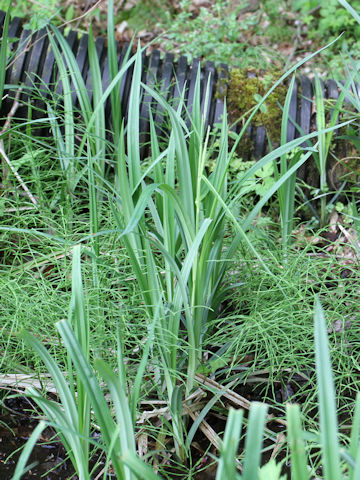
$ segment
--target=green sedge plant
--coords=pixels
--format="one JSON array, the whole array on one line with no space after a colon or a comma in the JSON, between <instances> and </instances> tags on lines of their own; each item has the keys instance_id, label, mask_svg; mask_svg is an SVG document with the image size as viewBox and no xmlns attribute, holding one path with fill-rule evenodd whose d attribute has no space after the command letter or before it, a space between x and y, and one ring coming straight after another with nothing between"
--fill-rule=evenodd
<instances>
[{"instance_id":1,"label":"green sedge plant","mask_svg":"<svg viewBox=\"0 0 360 480\"><path fill-rule=\"evenodd\" d=\"M105 127L105 104L109 94L111 98L113 135L115 143L118 142L121 123L121 105L119 99L119 86L126 71L132 64L135 59L126 54L120 72L118 67L114 33L111 5L109 1L108 26L108 57L111 79L111 84L104 93L103 88L99 61L91 28L88 42L89 70L92 88L89 90L81 73L75 57L64 37L56 27L50 26L48 30L49 41L55 57L62 86L62 95L64 106L61 126L50 102L46 102L51 121L51 126L58 157L68 180L68 193L74 198L76 188L81 180L87 177L89 197L90 226L89 233L93 238L92 245L95 256L99 255L99 239L97 235L100 228L100 220L103 203L106 159L109 155L109 143L107 139L108 132ZM79 127L77 116L80 112L84 125ZM75 93L79 103L79 111L75 108L74 103ZM75 141L76 135L80 140L79 145Z\"/></svg>"},{"instance_id":2,"label":"green sedge plant","mask_svg":"<svg viewBox=\"0 0 360 480\"><path fill-rule=\"evenodd\" d=\"M356 83L358 83L360 77L357 63L349 51L347 52L348 63L345 64L347 73L347 81L345 85L339 85L342 91L342 94L346 96L347 101L351 104L355 111L355 118L358 117L360 110L360 102ZM355 186L355 192L353 192L350 204L351 212L350 218L353 220L354 227L359 239L360 226L359 217L359 210L357 196L357 186ZM348 12L356 22L360 26L360 14L345 0L337 0ZM349 137L345 136L344 138L353 142L358 152L359 151L358 144L358 137L357 135ZM359 246L356 242L352 242L354 248L359 256Z\"/></svg>"},{"instance_id":3,"label":"green sedge plant","mask_svg":"<svg viewBox=\"0 0 360 480\"><path fill-rule=\"evenodd\" d=\"M323 122L317 132L305 135L300 128L300 132L304 136L286 143L286 137L292 86L292 80L288 91L283 109L281 136L281 146L264 157L253 165L244 175L240 177L235 188L240 197L246 195L247 189L239 190L247 185L247 181L270 161L272 161L276 180L270 187L255 207L244 220L242 226L246 232L251 224L272 195L277 194L279 202L284 251L286 250L289 240L289 233L292 228L294 217L294 192L296 184L296 171L311 156L322 150L322 158L326 158L329 150L331 141L336 130L350 123L352 119L337 125L344 96L340 95L334 108L329 127ZM288 77L307 61L311 59L335 43L336 39L293 66L279 78L262 98L244 122L230 153L231 158L235 153L237 146L243 137L254 116L274 90ZM326 153L319 146L319 136L325 140ZM327 164L323 161L319 168L324 172ZM308 148L304 149L298 148L303 143L308 144ZM313 138L318 141L313 146L310 141ZM290 158L290 163L287 158L288 154ZM234 201L229 205L234 206ZM279 157L279 165L276 164Z\"/></svg>"},{"instance_id":4,"label":"green sedge plant","mask_svg":"<svg viewBox=\"0 0 360 480\"><path fill-rule=\"evenodd\" d=\"M327 183L327 172L329 165L329 159L332 143L337 129L341 127L338 123L342 112L345 99L352 80L348 79L344 86L341 86L339 95L334 105L331 106L330 115L330 119L327 123L327 112L325 108L325 101L322 82L316 74L314 81L314 86L316 117L316 121L318 132L316 144L312 145L310 141L307 141L308 146L307 151L297 148L289 155L282 155L280 159L279 166L274 162L275 179L278 179L290 169L302 155L306 155L306 158L312 157L315 162L319 175L319 186L316 190L320 198L320 208L319 223L321 227L325 226L328 219L329 206L335 201L339 193L336 194L332 200L328 201L329 191ZM296 182L296 174L293 174L277 191L280 212L282 245L285 253L289 245L294 224L294 217ZM281 145L286 144L289 110L290 103L295 77L292 77L283 108L281 132ZM300 126L296 124L297 129L302 133ZM341 189L346 185L344 183Z\"/></svg>"},{"instance_id":5,"label":"green sedge plant","mask_svg":"<svg viewBox=\"0 0 360 480\"><path fill-rule=\"evenodd\" d=\"M283 252L285 257L289 246L294 225L295 200L296 178L296 171L288 179L288 180L279 187L277 194L280 212L281 226L281 233ZM292 168L302 156L302 152L298 149L295 153L288 155L285 154L281 155L279 165L274 161L274 169L275 179L277 180L287 173L287 171ZM289 121L289 114L290 102L292 97L295 80L295 76L293 76L290 83L283 108L280 145L285 145L287 141L287 133Z\"/></svg>"},{"instance_id":6,"label":"green sedge plant","mask_svg":"<svg viewBox=\"0 0 360 480\"><path fill-rule=\"evenodd\" d=\"M131 405L136 397L137 384L141 384L149 349L145 349L137 377L132 390L128 392L123 378L125 366L119 356L118 371L116 375L102 359L95 359L92 367L88 353L88 327L89 323L81 277L80 246L73 248L72 275L72 297L69 310L69 319L59 321L56 325L69 359L66 372L62 371L45 347L33 336L27 332L21 333L21 338L32 347L35 352L42 360L56 388L58 400L50 400L41 394L34 388L29 388L27 393L38 405L45 415L33 432L24 448L17 464L13 478L17 480L23 477L34 464L27 464L33 447L44 428L49 424L56 430L80 479L89 479L93 477L97 465L90 470L89 465L92 453L89 446L96 452L102 452L106 458L104 473L104 478L111 464L117 479L150 479L161 478L153 469L137 456L135 445L134 419L131 414ZM260 465L262 440L267 408L265 404L253 403L247 427L244 464L244 477L238 477L249 480L255 477ZM216 480L235 478L239 463L235 460L240 440L243 411L230 409L220 454L219 463ZM92 421L100 431L100 440L96 442L90 438L89 421L90 408L93 413ZM110 401L105 399L103 387L99 382L98 375L106 382L110 393ZM149 335L149 348L154 335ZM214 396L217 401L222 392ZM85 417L86 430L83 423Z\"/></svg>"},{"instance_id":7,"label":"green sedge plant","mask_svg":"<svg viewBox=\"0 0 360 480\"><path fill-rule=\"evenodd\" d=\"M51 123L53 134L61 163L68 179L69 194L73 196L77 185L83 174L87 174L89 190L90 234L94 235L98 232L99 213L98 209L101 208L101 202L96 197L101 187L101 180L104 176L105 154L105 120L104 105L100 104L103 108L98 108L96 118L90 128L89 121L93 108L90 96L73 53L62 35L53 27L48 36L58 67L63 90L62 96L64 104L64 135L62 133L54 112L48 103L48 112L53 119ZM91 78L93 83L93 103L97 105L102 94L101 77L98 57L95 50L93 37L90 33L88 48ZM80 110L85 123L89 127L82 134L82 138L87 146L85 158L87 163L83 165L82 149L77 150L75 142L75 135L80 133L77 127L73 96L73 89L75 90L80 106ZM99 247L98 240L95 236L93 247L95 254L99 255Z\"/></svg>"},{"instance_id":8,"label":"green sedge plant","mask_svg":"<svg viewBox=\"0 0 360 480\"><path fill-rule=\"evenodd\" d=\"M123 241L127 244L144 298L145 305L151 308L159 303L155 300L158 294L167 305L172 305L176 314L168 312L171 318L168 324L174 342L169 366L176 371L176 354L181 314L184 310L189 346L187 393L191 391L194 373L201 356L201 339L206 331L206 322L210 311L216 312L216 306L221 302L221 283L226 267L242 240L246 239L244 230L227 205L230 200L227 190L227 172L231 159L227 147L227 123L225 114L220 134L220 148L213 171L208 178L205 171L209 137L204 130L204 122L200 110L200 84L198 76L195 92L190 132L181 117L181 103L176 111L154 91L145 85L141 86L158 101L170 117L171 131L169 142L162 152L151 116L151 154L150 167L143 174L140 164L140 143L136 134L127 136L127 156L124 142L120 145L117 174L117 182L120 188L120 199L115 204L114 215L117 220ZM130 98L127 129L134 133L138 131L141 69L141 54L137 52ZM232 220L237 231L227 250L223 252L227 215ZM162 253L164 260L163 268L165 272L162 276L157 275L157 264L151 248L151 244ZM254 166L254 171L276 158L279 152L274 152ZM285 175L262 200L264 204L286 178ZM247 220L247 229L259 208L258 204ZM236 191L232 193L234 203L238 198ZM237 190L248 176L237 183ZM302 158L291 173L306 159ZM165 170L160 164L165 158ZM153 182L145 182L150 178Z\"/></svg>"},{"instance_id":9,"label":"green sedge plant","mask_svg":"<svg viewBox=\"0 0 360 480\"><path fill-rule=\"evenodd\" d=\"M341 115L344 111L349 110L349 105L353 107L356 113L360 111L360 105L356 83L359 77L357 65L350 52L346 50L349 62L344 64L346 73L346 80L344 84L338 82L338 86L340 93L335 103L331 108L331 114L329 126L334 126L338 121ZM319 193L320 191L320 226L324 226L327 220L328 206L332 204L339 194L335 195L333 200L327 202L327 198L329 194L326 175L326 168L328 164L328 158L330 154L331 144L334 138L335 130L328 133L319 133L318 142L319 147L318 152L314 153L314 157L320 176ZM326 114L324 106L324 96L323 85L317 74L314 79L315 93L316 119L317 127L319 131L323 130L326 124ZM351 21L360 24L360 16L352 6L345 0L337 0L334 4L338 3L345 8L350 15ZM356 137L349 137L345 135L340 138L351 140L356 145ZM354 112L346 112L346 114L355 120L356 116ZM341 188L343 188L347 182L345 180Z\"/></svg>"},{"instance_id":10,"label":"green sedge plant","mask_svg":"<svg viewBox=\"0 0 360 480\"><path fill-rule=\"evenodd\" d=\"M84 479L89 478L88 473L90 426L90 405L88 395L80 378L75 378L72 358L68 356L67 369L68 380L64 379L64 374L38 339L24 332L23 339L28 342L41 358L52 377L57 388L59 399L59 403L47 400L40 395L36 390L31 388L28 392L46 415L54 421L59 431L59 435L79 478ZM69 312L69 320L74 330L81 354L88 363L89 359L89 324L85 309L80 266L80 249L75 246L73 259L72 278L72 297Z\"/></svg>"}]
</instances>

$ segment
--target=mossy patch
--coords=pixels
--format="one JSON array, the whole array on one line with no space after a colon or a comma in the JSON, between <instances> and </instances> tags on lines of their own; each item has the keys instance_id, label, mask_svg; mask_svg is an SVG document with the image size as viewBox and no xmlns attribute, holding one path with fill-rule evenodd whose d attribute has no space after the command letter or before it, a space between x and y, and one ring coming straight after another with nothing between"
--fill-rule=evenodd
<instances>
[{"instance_id":1,"label":"mossy patch","mask_svg":"<svg viewBox=\"0 0 360 480\"><path fill-rule=\"evenodd\" d=\"M271 87L281 76L283 72L276 70L271 70L266 72L250 69L234 69L230 72L227 84L227 89L223 89L223 85L218 85L218 92L226 90L228 117L230 123L236 123L243 125L251 112ZM282 111L280 107L284 105L287 92L287 85L279 85L267 99L263 105L254 116L251 123L253 127L264 126L272 143L279 144L281 131L281 127ZM244 138L242 143L245 148L241 148L244 157L247 157L251 148L249 144L254 144L248 139Z\"/></svg>"}]
</instances>

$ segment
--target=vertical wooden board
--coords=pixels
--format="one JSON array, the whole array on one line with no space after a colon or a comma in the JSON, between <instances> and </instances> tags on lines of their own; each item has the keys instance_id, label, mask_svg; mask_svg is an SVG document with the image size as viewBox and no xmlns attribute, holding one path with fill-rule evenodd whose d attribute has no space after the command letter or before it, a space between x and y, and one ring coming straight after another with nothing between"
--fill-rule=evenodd
<instances>
[{"instance_id":1,"label":"vertical wooden board","mask_svg":"<svg viewBox=\"0 0 360 480\"><path fill-rule=\"evenodd\" d=\"M325 84L327 94L327 98L337 100L339 96L339 92L337 84L334 80L330 79L328 79Z\"/></svg>"},{"instance_id":2,"label":"vertical wooden board","mask_svg":"<svg viewBox=\"0 0 360 480\"><path fill-rule=\"evenodd\" d=\"M148 65L145 69L145 84L152 88L156 88L158 73L159 66L160 62L160 50L154 50L148 58ZM152 95L145 91L141 105L140 112L140 132L147 133L149 126L150 111L153 100Z\"/></svg>"},{"instance_id":3,"label":"vertical wooden board","mask_svg":"<svg viewBox=\"0 0 360 480\"><path fill-rule=\"evenodd\" d=\"M141 155L143 158L148 150L149 135L149 131L150 111L152 107L153 103L153 99L152 95L147 92L144 92L143 97L141 104L140 111L140 135ZM160 50L153 50L151 54L148 58L148 64L147 68L142 68L145 75L145 84L152 88L157 88L157 84L158 72L160 64Z\"/></svg>"},{"instance_id":4,"label":"vertical wooden board","mask_svg":"<svg viewBox=\"0 0 360 480\"><path fill-rule=\"evenodd\" d=\"M26 73L23 80L26 86L30 88L34 85L34 83L38 84L40 82L38 80L41 72L42 72L46 56L48 44L48 36L45 28L32 35L32 47L28 53L28 61L26 67ZM43 103L39 97L35 102L36 108L40 108ZM28 92L25 92L24 99L28 98Z\"/></svg>"},{"instance_id":5,"label":"vertical wooden board","mask_svg":"<svg viewBox=\"0 0 360 480\"><path fill-rule=\"evenodd\" d=\"M2 30L3 24L5 20L6 13L4 11L0 10L0 23L1 33L2 35Z\"/></svg>"},{"instance_id":6,"label":"vertical wooden board","mask_svg":"<svg viewBox=\"0 0 360 480\"><path fill-rule=\"evenodd\" d=\"M258 160L262 158L264 154L265 150L266 136L266 130L264 126L259 126L254 129L255 131L255 135L254 142L255 140L254 149L254 156L256 160Z\"/></svg>"},{"instance_id":7,"label":"vertical wooden board","mask_svg":"<svg viewBox=\"0 0 360 480\"><path fill-rule=\"evenodd\" d=\"M18 67L13 74L14 67L16 60L17 50L21 44L20 38L22 35L21 29L22 25L22 18L15 17L10 23L8 33L8 39L12 40L9 44L9 51L10 65L7 71L6 78L6 83L12 83L11 79L18 77ZM20 56L23 57L23 56L20 51ZM17 38L18 40L13 41ZM22 57L22 62L24 60Z\"/></svg>"},{"instance_id":8,"label":"vertical wooden board","mask_svg":"<svg viewBox=\"0 0 360 480\"><path fill-rule=\"evenodd\" d=\"M312 106L312 102L313 90L311 82L307 77L301 76L300 80L301 90L301 98L300 107L301 105L300 126L304 136L310 132L311 120ZM303 147L307 146L306 142L305 144L300 145Z\"/></svg>"},{"instance_id":9,"label":"vertical wooden board","mask_svg":"<svg viewBox=\"0 0 360 480\"><path fill-rule=\"evenodd\" d=\"M181 56L178 61L175 76L175 80L172 99L174 108L177 108L179 101L184 89L185 83L187 81L188 73L188 65L186 56ZM188 89L186 89L184 97L184 102L186 106L187 95Z\"/></svg>"},{"instance_id":10,"label":"vertical wooden board","mask_svg":"<svg viewBox=\"0 0 360 480\"><path fill-rule=\"evenodd\" d=\"M216 95L214 101L214 107L213 124L222 123L222 118L224 111L224 102L223 98L226 96L226 92L229 79L229 72L227 64L220 64L217 70L217 88Z\"/></svg>"},{"instance_id":11,"label":"vertical wooden board","mask_svg":"<svg viewBox=\"0 0 360 480\"><path fill-rule=\"evenodd\" d=\"M76 52L76 61L78 65L80 73L83 79L85 79L87 75L89 69L88 54L88 35L84 34L81 38ZM75 86L72 81L71 83L72 97L74 106L79 107L78 94L76 91Z\"/></svg>"},{"instance_id":12,"label":"vertical wooden board","mask_svg":"<svg viewBox=\"0 0 360 480\"><path fill-rule=\"evenodd\" d=\"M302 136L310 133L311 122L312 106L312 97L313 93L311 81L305 76L301 76L300 79L301 93L299 121L299 125L301 129L300 135ZM305 177L306 164L303 164L297 171L297 177L303 180ZM304 142L299 146L305 148L308 146L306 142Z\"/></svg>"}]
</instances>

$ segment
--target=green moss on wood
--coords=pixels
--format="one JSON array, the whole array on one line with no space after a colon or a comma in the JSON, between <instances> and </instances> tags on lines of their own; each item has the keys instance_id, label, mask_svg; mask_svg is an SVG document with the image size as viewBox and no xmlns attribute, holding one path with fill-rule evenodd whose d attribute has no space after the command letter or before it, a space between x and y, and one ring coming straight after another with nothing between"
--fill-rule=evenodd
<instances>
[{"instance_id":1,"label":"green moss on wood","mask_svg":"<svg viewBox=\"0 0 360 480\"><path fill-rule=\"evenodd\" d=\"M224 95L224 93L219 93L226 91L228 118L230 123L240 122L242 126L255 106L259 103L259 98L264 96L272 85L280 78L283 73L277 70L268 71L266 74L262 71L247 69L233 69L230 73L227 82L227 89L225 89L223 84L218 85L218 95ZM273 143L278 144L280 140L282 112L279 104L283 107L287 92L287 85L279 85L267 99L264 105L254 116L251 123L254 126L264 126L270 139ZM242 151L245 157L253 147L250 139L244 138Z\"/></svg>"},{"instance_id":2,"label":"green moss on wood","mask_svg":"<svg viewBox=\"0 0 360 480\"><path fill-rule=\"evenodd\" d=\"M271 86L282 74L278 72L268 72L265 78L260 72L245 70L235 69L230 73L230 78L227 99L230 117L234 121L243 116L247 116L259 102L259 97L263 97ZM268 98L265 103L263 108L256 113L252 121L252 125L257 126L264 126L272 141L279 141L281 130L281 123L282 113L279 104L283 106L288 88L281 84ZM251 78L252 74L256 75Z\"/></svg>"}]
</instances>

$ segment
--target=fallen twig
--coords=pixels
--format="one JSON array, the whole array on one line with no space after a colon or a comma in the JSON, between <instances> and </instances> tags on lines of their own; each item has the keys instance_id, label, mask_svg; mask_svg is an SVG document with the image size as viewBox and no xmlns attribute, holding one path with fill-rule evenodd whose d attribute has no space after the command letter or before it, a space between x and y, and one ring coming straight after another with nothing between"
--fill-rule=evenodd
<instances>
[{"instance_id":1,"label":"fallen twig","mask_svg":"<svg viewBox=\"0 0 360 480\"><path fill-rule=\"evenodd\" d=\"M216 391L223 390L222 396L226 398L236 405L249 411L252 403L245 398L233 391L226 389L216 381L209 378L200 374L196 374L195 379L200 383L198 384L204 385L216 390ZM267 417L267 421L274 421L282 425L287 426L287 422L284 420L278 418L274 418L270 413Z\"/></svg>"}]
</instances>

